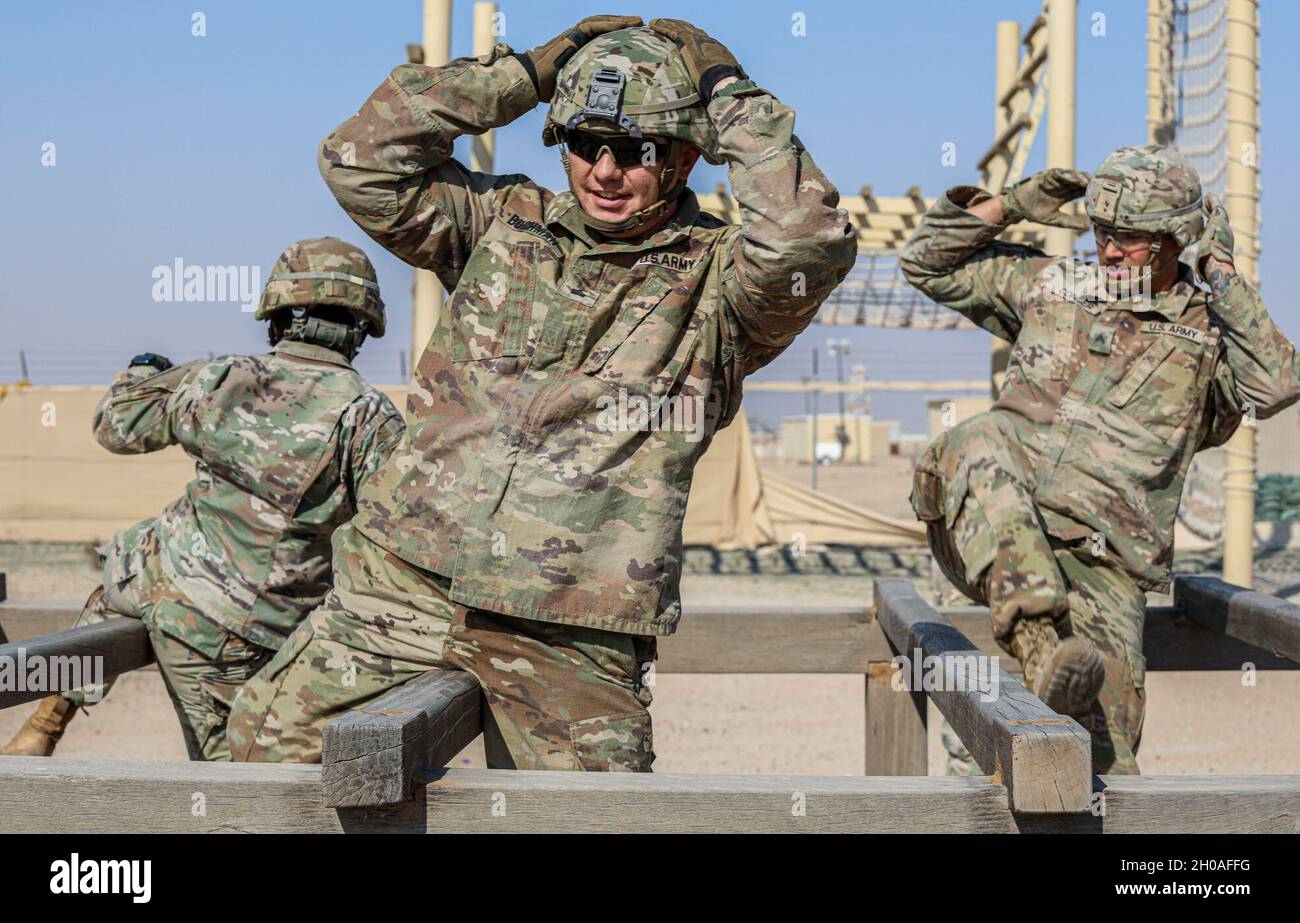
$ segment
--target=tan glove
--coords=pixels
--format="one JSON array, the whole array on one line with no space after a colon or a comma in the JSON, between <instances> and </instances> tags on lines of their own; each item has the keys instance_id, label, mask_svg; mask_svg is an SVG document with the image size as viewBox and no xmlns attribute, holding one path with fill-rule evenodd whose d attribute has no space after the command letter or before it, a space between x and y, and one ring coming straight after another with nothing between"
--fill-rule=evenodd
<instances>
[{"instance_id":1,"label":"tan glove","mask_svg":"<svg viewBox=\"0 0 1300 923\"><path fill-rule=\"evenodd\" d=\"M1216 261L1234 266L1234 236L1226 209L1220 200L1209 192L1204 197L1205 224L1203 233L1200 239L1196 259L1196 263L1202 277L1206 279L1205 260L1212 257Z\"/></svg>"},{"instance_id":2,"label":"tan glove","mask_svg":"<svg viewBox=\"0 0 1300 923\"><path fill-rule=\"evenodd\" d=\"M547 42L526 52L515 55L528 72L533 81L540 102L549 102L554 94L558 73L577 50L596 36L621 29L642 26L644 21L638 16L623 16L603 14L585 18L575 26Z\"/></svg>"},{"instance_id":3,"label":"tan glove","mask_svg":"<svg viewBox=\"0 0 1300 923\"><path fill-rule=\"evenodd\" d=\"M717 84L722 80L733 76L743 79L747 76L741 68L737 60L727 48L702 30L683 20L653 19L649 24L649 28L674 42L679 48L687 70L699 90L703 103L707 105Z\"/></svg>"},{"instance_id":4,"label":"tan glove","mask_svg":"<svg viewBox=\"0 0 1300 923\"><path fill-rule=\"evenodd\" d=\"M1088 229L1089 223L1085 216L1067 214L1061 211L1061 207L1085 195L1090 176L1084 172L1062 168L1053 168L1030 176L1002 194L1004 215L1008 224L1026 220L1046 225L1083 231Z\"/></svg>"}]
</instances>

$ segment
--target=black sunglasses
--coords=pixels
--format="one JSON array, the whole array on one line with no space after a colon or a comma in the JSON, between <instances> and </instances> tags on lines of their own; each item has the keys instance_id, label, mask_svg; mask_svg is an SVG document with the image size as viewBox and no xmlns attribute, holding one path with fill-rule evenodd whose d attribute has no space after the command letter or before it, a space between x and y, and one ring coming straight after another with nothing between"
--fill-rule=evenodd
<instances>
[{"instance_id":1,"label":"black sunglasses","mask_svg":"<svg viewBox=\"0 0 1300 923\"><path fill-rule=\"evenodd\" d=\"M575 129L565 131L565 141L572 153L583 160L595 164L607 150L618 166L625 168L640 165L649 166L662 161L667 157L668 145L652 139L615 135L602 135Z\"/></svg>"}]
</instances>

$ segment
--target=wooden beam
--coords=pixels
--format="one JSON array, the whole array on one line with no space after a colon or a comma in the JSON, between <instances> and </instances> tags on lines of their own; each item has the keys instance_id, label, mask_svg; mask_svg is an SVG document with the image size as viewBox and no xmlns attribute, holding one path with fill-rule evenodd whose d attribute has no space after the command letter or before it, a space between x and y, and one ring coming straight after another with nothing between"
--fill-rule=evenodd
<instances>
[{"instance_id":1,"label":"wooden beam","mask_svg":"<svg viewBox=\"0 0 1300 923\"><path fill-rule=\"evenodd\" d=\"M374 806L400 803L410 798L417 775L442 766L480 734L482 726L481 695L479 682L467 672L434 670L401 685L385 695L324 725L322 748L323 804L332 807Z\"/></svg>"},{"instance_id":2,"label":"wooden beam","mask_svg":"<svg viewBox=\"0 0 1300 923\"><path fill-rule=\"evenodd\" d=\"M922 600L909 580L894 578L876 578L874 596L877 619L893 645L919 669L917 658L934 658L944 666L942 688L927 691L982 769L1007 786L1012 808L1018 813L1048 813L1088 811L1092 786L1091 745L1088 733L1073 719L1056 714L945 620L943 616ZM964 682L948 680L949 668L965 665ZM992 681L982 690L969 681L977 675Z\"/></svg>"},{"instance_id":3,"label":"wooden beam","mask_svg":"<svg viewBox=\"0 0 1300 923\"><path fill-rule=\"evenodd\" d=\"M0 813L6 833L105 833L584 832L970 832L974 833L1063 832L1129 833L1294 832L1300 820L1300 777L1106 776L1098 780L1097 814L1013 815L1004 788L985 779L932 777L840 777L542 772L458 769L435 770L422 786L422 800L383 807L334 809L321 804L321 767L316 765L0 757Z\"/></svg>"},{"instance_id":4,"label":"wooden beam","mask_svg":"<svg viewBox=\"0 0 1300 923\"><path fill-rule=\"evenodd\" d=\"M600 773L449 769L432 771L416 801L381 807L332 808L321 803L321 766L296 764L266 764L0 757L0 813L6 832L275 832L298 833L383 832L700 832L1015 832L1003 787L978 778L908 778Z\"/></svg>"},{"instance_id":5,"label":"wooden beam","mask_svg":"<svg viewBox=\"0 0 1300 923\"><path fill-rule=\"evenodd\" d=\"M744 602L735 604L687 605L677 633L660 639L658 673L862 673L869 661L889 660L894 654L867 605L786 605ZM1300 664L1227 636L1206 629L1173 607L1148 607L1145 623L1144 651L1148 671L1239 670L1242 663L1250 661L1259 669L1298 670ZM14 642L70 628L81 611L81 603L70 600L14 600L0 604L0 623ZM971 606L940 609L949 622L984 652L994 656L1003 653L993 641L987 608ZM1015 675L1020 670L1013 660L1005 657L1007 670ZM788 643L792 632L799 635L802 643L795 649Z\"/></svg>"},{"instance_id":6,"label":"wooden beam","mask_svg":"<svg viewBox=\"0 0 1300 923\"><path fill-rule=\"evenodd\" d=\"M133 618L115 618L103 622L69 629L40 637L0 644L0 664L13 665L15 679L26 680L30 674L26 667L43 661L47 680L41 689L0 689L0 708L8 708L41 698L55 692L70 691L93 681L103 682L153 662L154 658L147 630L140 620ZM74 658L79 662L75 671L59 669L60 664L71 665ZM89 675L81 667L84 658L91 658ZM80 678L80 683L63 681Z\"/></svg>"},{"instance_id":7,"label":"wooden beam","mask_svg":"<svg viewBox=\"0 0 1300 923\"><path fill-rule=\"evenodd\" d=\"M893 678L897 670L889 660L870 663L865 676L865 776L925 776L928 772L927 703L925 692L894 688Z\"/></svg>"},{"instance_id":8,"label":"wooden beam","mask_svg":"<svg viewBox=\"0 0 1300 923\"><path fill-rule=\"evenodd\" d=\"M68 599L10 599L0 604L0 620L9 641L19 641L64 630L74 625L83 608L83 601Z\"/></svg>"},{"instance_id":9,"label":"wooden beam","mask_svg":"<svg viewBox=\"0 0 1300 923\"><path fill-rule=\"evenodd\" d=\"M1242 641L1275 655L1300 662L1300 606L1262 593L1243 588L1213 577L1177 576L1174 582L1174 604L1194 621L1213 632Z\"/></svg>"},{"instance_id":10,"label":"wooden beam","mask_svg":"<svg viewBox=\"0 0 1300 923\"><path fill-rule=\"evenodd\" d=\"M747 603L743 605L694 605L687 608L675 634L658 639L657 673L863 673L869 660L888 660L892 655L871 622L870 612L865 606L843 605L800 606Z\"/></svg>"}]
</instances>

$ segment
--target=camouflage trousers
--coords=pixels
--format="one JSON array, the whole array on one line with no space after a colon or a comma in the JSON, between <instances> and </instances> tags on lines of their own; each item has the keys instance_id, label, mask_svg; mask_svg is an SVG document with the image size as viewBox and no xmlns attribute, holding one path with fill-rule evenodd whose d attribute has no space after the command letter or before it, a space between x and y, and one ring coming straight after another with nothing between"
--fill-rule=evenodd
<instances>
[{"instance_id":1,"label":"camouflage trousers","mask_svg":"<svg viewBox=\"0 0 1300 923\"><path fill-rule=\"evenodd\" d=\"M147 627L153 652L181 726L190 760L230 760L225 731L230 705L238 688L268 662L273 652L243 639L208 619L161 571L156 538L151 521L122 532L129 536L129 551L124 552L123 533L101 553L104 567L104 583L90 595L76 624L85 625L123 617L139 618ZM111 681L98 688L65 693L65 697L84 709L106 695L113 685Z\"/></svg>"},{"instance_id":2,"label":"camouflage trousers","mask_svg":"<svg viewBox=\"0 0 1300 923\"><path fill-rule=\"evenodd\" d=\"M318 762L321 757L322 728L327 722L432 669L459 669L475 675L485 695L484 740L488 765L493 768L648 771L654 758L649 707L652 697L644 674L655 658L655 638L511 617L454 604L447 597L451 581L399 559L347 524L333 534L334 588L321 606L308 616L264 670L241 690L230 719L231 750L237 760Z\"/></svg>"},{"instance_id":3,"label":"camouflage trousers","mask_svg":"<svg viewBox=\"0 0 1300 923\"><path fill-rule=\"evenodd\" d=\"M917 515L926 523L930 548L944 575L971 599L990 608L994 634L1004 649L1017 617L1052 617L1060 632L1085 637L1096 646L1105 663L1105 683L1093 711L1079 721L1092 735L1094 772L1103 773L1137 773L1136 757L1145 711L1145 660L1141 652L1146 597L1129 575L1103 558L1093 556L1087 543L1068 543L1049 535L1033 502L1033 467L1012 424L999 412L980 414L947 431L929 447L917 467L911 500Z\"/></svg>"}]
</instances>

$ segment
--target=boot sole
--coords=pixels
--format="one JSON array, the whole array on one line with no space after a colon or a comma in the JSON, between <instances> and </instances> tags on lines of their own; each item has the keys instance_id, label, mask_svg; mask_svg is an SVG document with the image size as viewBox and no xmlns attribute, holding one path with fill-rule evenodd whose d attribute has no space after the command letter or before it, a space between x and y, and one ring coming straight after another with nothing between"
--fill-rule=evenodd
<instances>
[{"instance_id":1,"label":"boot sole","mask_svg":"<svg viewBox=\"0 0 1300 923\"><path fill-rule=\"evenodd\" d=\"M1102 688L1105 677L1103 660L1095 647L1084 638L1072 637L1062 641L1052 653L1036 684L1035 694L1057 713L1077 718L1086 715L1092 708Z\"/></svg>"}]
</instances>

